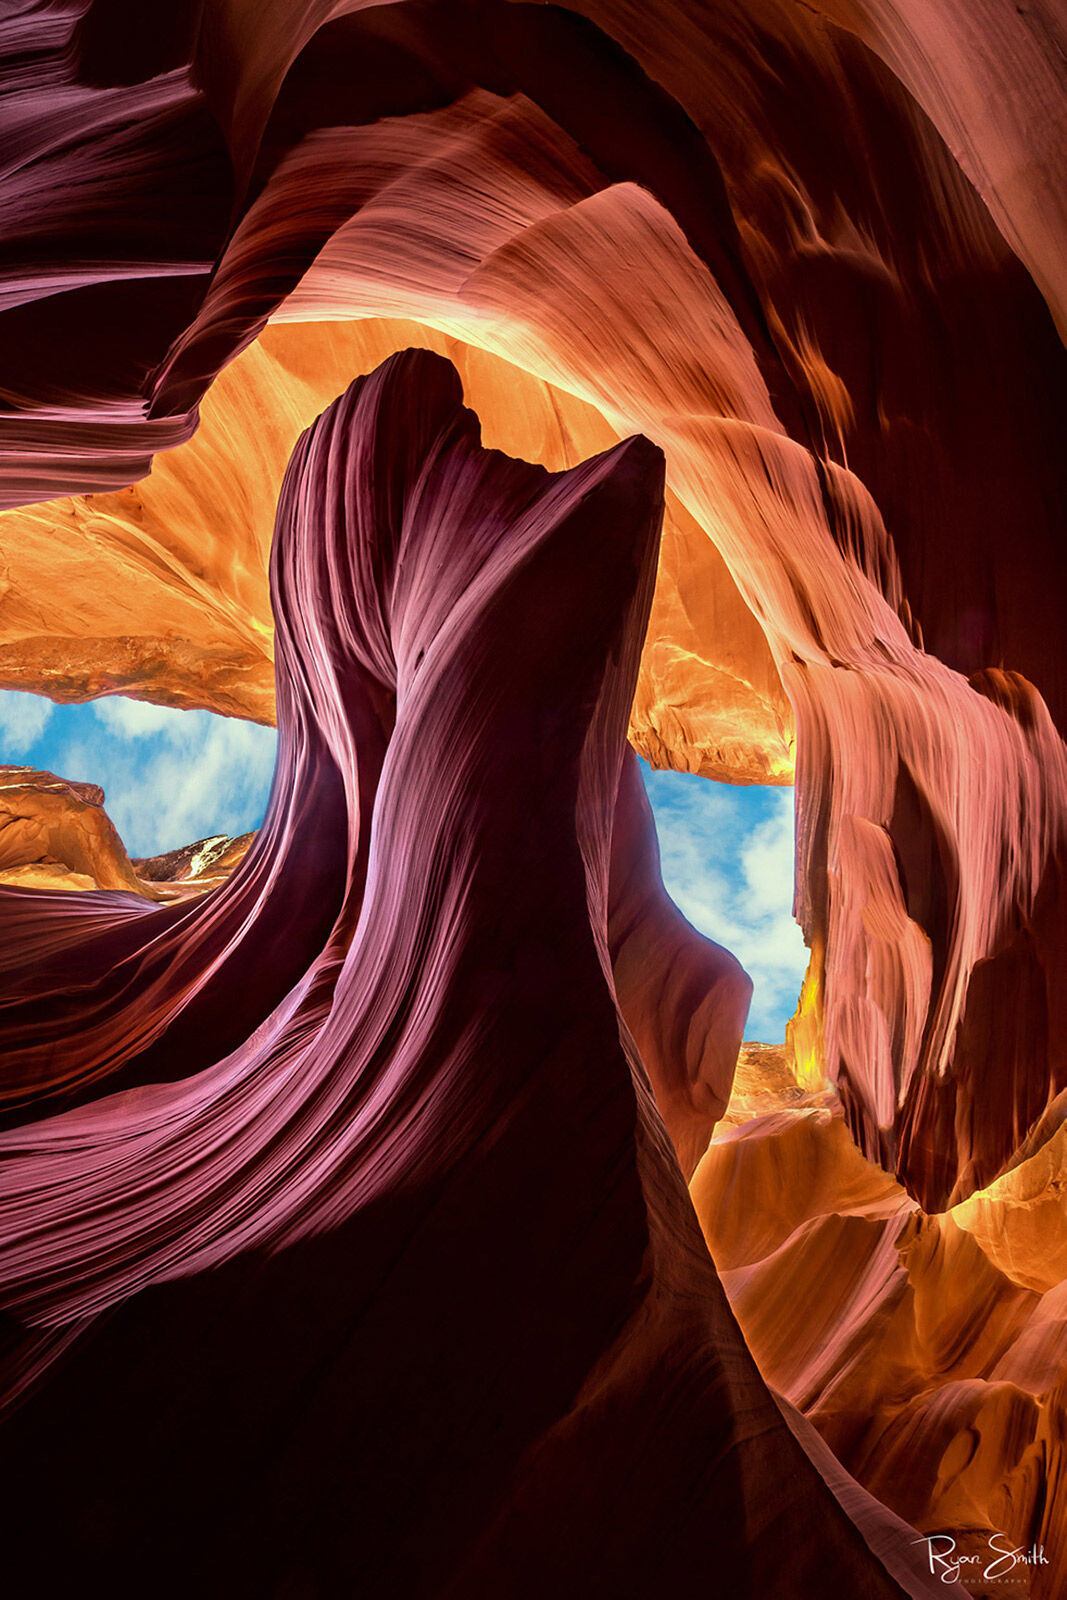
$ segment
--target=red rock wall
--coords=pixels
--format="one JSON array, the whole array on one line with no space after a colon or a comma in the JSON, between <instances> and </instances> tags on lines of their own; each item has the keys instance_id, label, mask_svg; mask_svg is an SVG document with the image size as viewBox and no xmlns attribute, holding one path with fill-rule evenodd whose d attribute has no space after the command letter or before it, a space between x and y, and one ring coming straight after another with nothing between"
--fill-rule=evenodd
<instances>
[{"instance_id":1,"label":"red rock wall","mask_svg":"<svg viewBox=\"0 0 1067 1600\"><path fill-rule=\"evenodd\" d=\"M524 1152L559 1114L611 1129L556 1157L577 1237L597 1184L625 1209L588 1226L604 1276L559 1371L542 1369L503 1455L560 1423L522 1502L532 1523L619 1457L665 1372L717 1441L708 1478L740 1593L776 1583L755 1505L807 1529L874 1594L882 1582L802 1461L792 1500L769 1456L792 1460L691 1235L664 1135L643 1092L567 1077L569 1056L618 1062L616 996L687 1168L722 1102L744 985L727 957L688 947L658 972L672 936L653 872L637 920L625 911L626 886L650 869L647 843L627 862L622 815L610 953L607 851L643 605L657 618L633 715L637 742L661 763L744 778L789 776L795 718L799 829L797 906L814 958L794 1036L803 1072L835 1083L852 1135L929 1212L985 1199L1065 1086L1065 907L1064 392L1062 20L1053 7L895 0L642 5L224 3L157 8L66 0L1 16L0 490L8 612L0 639L2 680L78 698L123 687L168 702L271 717L264 504L293 434L322 403L296 374L299 324L400 319L494 362L486 426L508 413L510 370L557 415L539 457L611 495L647 447L622 446L582 468L574 431L643 436L662 451L672 519L655 600L631 508L589 535L597 554L545 557L552 580L486 661L515 692L535 632L556 649L544 668L545 741L591 738L579 765L523 769L539 807L516 802L524 710L507 733L475 696L466 732L483 765L459 783L467 833L446 804L447 767L407 748L396 688L422 702L402 618L431 616L433 595L407 593L384 546L435 390L410 389L403 437L389 420L328 446L348 399L299 449L282 502L274 588L282 758L268 827L220 895L184 905L0 889L9 1146L33 1228L8 1234L11 1314L40 1330L13 1356L17 1376L59 1353L98 1308L125 1305L42 1407L77 1404L86 1441L102 1419L84 1397L113 1385L146 1339L144 1382L233 1290L252 1324L282 1296L338 1278L341 1225L386 1255L438 1181L454 1126L452 1094L483 1112L505 1081L457 1083L439 1054L404 1044L414 967L450 995L452 950L468 1023L499 998L487 929L559 917L586 952L574 971L548 955L560 1069L533 1098ZM355 1059L383 1074L380 1113L391 1129L442 1093L416 1179L371 1141L354 1191L319 1172L354 1133L324 1084L301 1079L315 1041L357 1020L335 997L371 913L396 922L400 890L429 920L371 974L384 986L377 1056L337 1047L337 1095ZM638 1544L691 1495L691 1434L650 1431L642 1480L662 1497L632 1524ZM460 1487L438 1511L466 1594L512 1582L517 1535L463 1547ZM360 472L359 438L388 439L396 455L350 529L337 460ZM516 1158L492 1173L495 1212L520 1215L550 1178ZM419 845L402 887L375 879L373 819ZM301 1249L257 1300L235 1258L299 1236ZM428 1319L473 1271L433 1235ZM257 386L251 346L293 327L286 384ZM524 890L452 926L473 869ZM204 1417L232 1377L242 1320L227 1301L228 1345L189 1417ZM661 1003L724 1019L712 1043L671 1030ZM276 1044L293 1076L284 1095L241 1075ZM202 450L189 441L245 350L248 361ZM326 1447L312 1422L273 1493ZM569 838L569 867L540 871L549 827ZM520 1291L505 1275L503 1337L546 1266ZM24 1481L50 1505L65 1487L38 1463ZM463 1310L442 1348L481 1354ZM322 1500L296 1520L333 1551ZM520 506L508 503L493 536L527 537ZM175 1179L164 1227L148 1201L163 1174ZM463 1229L487 1201L476 1183L455 1204ZM611 1400L592 1456L571 1416L598 1419ZM798 1592L819 1592L814 1554L791 1573ZM613 1342L641 1303L649 1320L634 1345ZM315 543L311 508L352 541ZM648 1569L618 1544L619 1586ZM117 1542L114 1500L86 1518ZM695 1572L695 1544L678 1535L678 1579ZM270 1537L272 1573L302 1559ZM537 1316L570 1303L557 1275ZM475 1426L471 1474L493 1467ZM164 1278L166 1302L123 1298ZM602 628L627 633L613 668ZM390 1226L353 1221L374 1199ZM196 1275L226 1259L228 1288ZM100 1194L83 1232L72 1205ZM423 1545L438 1550L427 1489ZM139 490L156 450L175 453ZM701 1305L680 1333L677 1300Z\"/></svg>"},{"instance_id":2,"label":"red rock wall","mask_svg":"<svg viewBox=\"0 0 1067 1600\"><path fill-rule=\"evenodd\" d=\"M709 1547L734 1593L820 1594L829 1561L859 1595L923 1593L907 1530L873 1501L843 1506L779 1416L732 1321L613 991L607 926L612 833L626 722L652 590L664 475L660 452L636 438L559 476L481 448L454 370L434 356L412 351L355 384L300 441L282 493L274 561L283 775L258 844L213 904L231 900L260 864L285 920L287 864L303 857L307 833L284 831L300 766L319 750L341 780L344 900L320 949L287 922L307 970L278 1011L227 1059L172 1084L158 1082L7 1133L0 1262L11 1335L5 1375L11 1414L0 1434L12 1568L63 1586L151 1572L155 1592L268 1593L298 1584L325 1592L490 1595L691 1587L706 1570ZM233 982L256 980L248 950L236 949ZM56 920L51 898L31 896L41 928ZM188 937L176 954L195 983Z\"/></svg>"},{"instance_id":3,"label":"red rock wall","mask_svg":"<svg viewBox=\"0 0 1067 1600\"><path fill-rule=\"evenodd\" d=\"M146 470L153 450L189 437L205 387L270 317L411 316L465 337L596 407L619 434L640 430L663 447L678 503L712 539L766 636L800 724L800 915L820 959L820 1055L842 1092L855 1134L930 1206L992 1178L1063 1078L1058 967L1064 668L1054 641L1063 607L1063 351L1026 261L1053 300L1049 237L1057 211L1037 213L1056 160L1055 124L1041 122L1056 61L1032 24L991 6L969 22L816 12L768 3L676 8L666 29L647 7L590 6L589 12L520 5L275 8L266 34L234 6L158 33L109 6L13 14L5 24L9 125L20 159L4 193L17 224L5 266L6 416L0 434L8 503L119 486ZM962 30L982 28L1018 62L1041 56L1032 106L1013 78L1001 118L972 115L979 89L1005 68L960 66ZM125 664L138 692L166 691L170 645ZM719 759L686 756L687 721L665 719L654 737L678 766ZM233 709L237 640L201 673ZM1003 975L1017 998L1010 1017L989 1012ZM969 129L958 166L942 134L962 119ZM63 670L93 690L92 648ZM716 655L687 640L692 677ZM1006 150L1032 151L1008 183ZM32 670L48 682L47 639Z\"/></svg>"}]
</instances>

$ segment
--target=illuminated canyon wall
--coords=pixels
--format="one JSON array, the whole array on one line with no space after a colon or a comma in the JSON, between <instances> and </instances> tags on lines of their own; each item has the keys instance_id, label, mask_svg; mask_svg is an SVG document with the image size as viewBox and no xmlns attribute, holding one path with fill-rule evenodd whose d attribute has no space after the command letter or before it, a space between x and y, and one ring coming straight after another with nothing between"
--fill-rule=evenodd
<instances>
[{"instance_id":1,"label":"illuminated canyon wall","mask_svg":"<svg viewBox=\"0 0 1067 1600\"><path fill-rule=\"evenodd\" d=\"M924 1592L909 1522L933 1526L898 1483L974 1435L973 1414L927 1398L948 1383L1016 1385L1043 1397L1011 1528L1058 1506L1060 1319L1048 1306L1022 1328L1019 1293L1056 1294L1002 1224L1005 1192L1057 1208L1057 1097L1067 1086L1064 565L1064 19L1055 5L764 0L671 6L209 1L152 8L65 0L0 16L0 404L0 684L76 701L112 691L279 724L279 770L264 830L213 875L130 864L91 792L8 794L2 878L3 1303L12 1322L7 1386L23 1403L0 1433L27 1529L89 1469L89 1439L106 1434L112 1497L65 1524L55 1560L164 1536L150 1491L199 1521L213 1483L133 1482L134 1447L107 1397L151 1394L179 1368L189 1406L158 1434L178 1473L194 1429L223 1414L230 1444L211 1469L249 1477L220 1553L230 1593L381 1581L382 1547L346 1543L341 1509L354 1495L384 1542L408 1529L401 1593L587 1592L596 1550L620 1593L668 1592L718 1561L731 1592L821 1594L829 1566L859 1593ZM787 1140L763 1254L731 1241L748 1177L697 1165L727 1101L748 986L733 960L681 927L664 898L624 741L654 763L739 782L797 782L797 911L812 952L788 1068L878 1191L850 1236L887 1263L950 1252L940 1285L971 1335L984 1312L972 1244L1010 1284L1012 1332L955 1365L908 1347L906 1394L928 1396L879 1463L808 1373L782 1364L763 1265L791 1239L804 1166ZM795 1414L768 1399L725 1303L681 1185L694 1168L703 1229L766 1379L803 1410L877 1500L866 1500ZM795 1271L835 1341L878 1342L846 1294L835 1300L807 1230ZM961 1527L991 1527L1021 1433L1006 1423ZM572 1568L551 1567L544 1531L563 1505L581 1533ZM335 1431L356 1425L380 1477L336 1466ZM1052 1521L1033 1593L1055 1597L1067 1577ZM194 1378L182 1350L219 1329L218 1361ZM308 1307L258 1348L249 1330L296 1300ZM1045 1366L1024 1381L1005 1352L1038 1340ZM49 1467L41 1443L63 1416L70 1453ZM509 1420L494 1433L480 1408L494 1386ZM449 1489L432 1475L448 1439Z\"/></svg>"}]
</instances>

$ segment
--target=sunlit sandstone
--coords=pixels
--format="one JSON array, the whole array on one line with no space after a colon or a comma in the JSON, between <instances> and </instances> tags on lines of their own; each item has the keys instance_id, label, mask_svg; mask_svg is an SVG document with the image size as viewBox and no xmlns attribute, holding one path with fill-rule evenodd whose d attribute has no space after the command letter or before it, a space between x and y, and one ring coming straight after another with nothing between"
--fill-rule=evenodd
<instances>
[{"instance_id":1,"label":"sunlit sandstone","mask_svg":"<svg viewBox=\"0 0 1067 1600\"><path fill-rule=\"evenodd\" d=\"M314 1306L317 1337L364 1314L335 1308L331 1253L403 1235L456 1126L450 1092L483 1111L484 1074L414 1087L398 1149L337 1164L332 1103L308 1063L363 918L363 883L378 910L379 952L399 916L372 853L378 778L399 765L409 789L394 796L405 840L443 803L443 765L395 743L393 694L436 670L393 635L373 528L390 525L390 490L322 570L322 528L343 526L345 442L321 481L296 464L270 616L267 550L285 463L302 427L392 349L429 346L454 360L491 446L578 474L663 453L665 516L622 647L599 655L615 742L583 746L584 784L563 882L598 947L579 1005L570 969L553 976L551 1007L563 1017L608 1004L602 1064L622 1050L631 1086L602 1142L592 1110L602 1079L567 1070L532 1140L518 1111L500 1116L503 1174L491 1202L462 1190L451 1216L506 1217L531 1371L509 1393L552 1399L569 1379L550 1362L552 1332L588 1376L577 1430L540 1437L522 1532L486 1526L462 1554L409 1520L401 1589L589 1592L523 1534L564 1512L596 1548L600 1583L642 1592L639 1551L692 1502L694 1449L633 1421L705 1401L701 1426L739 1593L923 1592L910 1528L1038 1533L1047 1555L1026 1582L1055 1600L1063 1582L1059 1106L1067 1082L1063 21L1046 5L777 0L658 7L221 2L135 26L112 6L64 2L2 17L0 682L74 700L117 691L269 721L277 710L283 778L266 828L216 894L87 890L105 856L80 857L36 821L13 832L22 886L1 888L4 1102L37 1257L6 1227L5 1305L16 1323L12 1384L44 1409L4 1424L26 1525L58 1505L81 1504L70 1483L38 1485L27 1465L48 1435L95 1442L72 1476L115 1484L138 1455L92 1407L174 1370L183 1319L222 1327L214 1397L263 1417L243 1327L285 1335L278 1298ZM797 911L812 953L786 1066L796 1077L771 1121L723 1110L745 985L727 953L695 955L658 902L611 949L609 860L624 731L653 762L737 781L790 781L798 799ZM593 575L573 550L495 658L502 685L536 639L555 646L554 739L585 706L574 666L625 584L641 517L605 517ZM570 771L504 740L486 748L455 851L434 856L432 888L461 894L461 863L521 863L549 897L553 871L528 854ZM433 1394L461 1395L479 1324L469 1261L426 1248L403 1326L441 1327L442 1372L418 1369ZM211 1569L228 1594L306 1580L284 1528L337 1454L308 1426L253 1572ZM795 1396L874 1502L783 1401L800 1499L780 1498L790 1448L735 1332L678 1187L718 1119L725 1125L694 1178L713 1254L767 1381ZM530 969L501 977L498 906L470 916L469 985L449 1015L476 1029ZM554 1229L597 1242L592 1318L574 1325L539 1274ZM316 1184L402 1177L386 1224L351 1238ZM648 1494L598 1522L597 1489L641 1441ZM655 1592L708 1577L706 1541L659 1541ZM312 1191L318 1228L296 1293L276 1241ZM462 1545L485 1488L451 1472L443 1522ZM631 1356L584 1368L649 1284ZM670 1391L681 1349L722 1360L722 1382ZM412 991L376 967L386 1053ZM745 1184L801 1178L796 1201L734 1204ZM359 1591L343 1537L320 1537L331 1582ZM424 402L408 397L406 431L385 427L398 483ZM150 1551L167 1543L131 1483L123 1507ZM377 689L341 690L354 638ZM522 762L522 795L496 856L512 761ZM453 974L418 944L421 979L435 995ZM294 1327L285 1382L316 1345ZM63 1366L104 1303L116 1316Z\"/></svg>"}]
</instances>

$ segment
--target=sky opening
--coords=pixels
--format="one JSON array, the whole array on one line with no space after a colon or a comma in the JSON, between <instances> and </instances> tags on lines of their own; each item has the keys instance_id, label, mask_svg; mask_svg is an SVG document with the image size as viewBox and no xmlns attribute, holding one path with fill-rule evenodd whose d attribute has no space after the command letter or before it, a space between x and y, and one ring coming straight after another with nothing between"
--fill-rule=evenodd
<instances>
[{"instance_id":1,"label":"sky opening","mask_svg":"<svg viewBox=\"0 0 1067 1600\"><path fill-rule=\"evenodd\" d=\"M276 730L202 711L178 711L114 695L84 705L61 706L35 694L0 690L0 762L37 767L69 779L97 783L106 791L106 809L133 858L163 853L215 834L239 835L261 825L269 794L276 754ZM784 1039L785 1023L794 1011L808 955L792 913L794 828L793 789L725 786L690 774L654 771L640 763L657 824L665 888L693 926L734 952L756 985L745 1038L775 1043Z\"/></svg>"},{"instance_id":2,"label":"sky opening","mask_svg":"<svg viewBox=\"0 0 1067 1600\"><path fill-rule=\"evenodd\" d=\"M132 858L153 856L219 833L236 836L258 827L263 819L274 770L277 730L203 711L175 710L115 696L80 705L61 706L34 694L0 690L0 763L37 767L69 780L97 783L105 790L105 807Z\"/></svg>"},{"instance_id":3,"label":"sky opening","mask_svg":"<svg viewBox=\"0 0 1067 1600\"><path fill-rule=\"evenodd\" d=\"M753 980L754 993L744 1038L773 1044L784 1041L786 1023L795 1011L808 956L800 929L792 915L794 860L794 792L793 788L725 785L691 774L653 770L642 760L642 773L656 822L665 888L691 925L735 954Z\"/></svg>"}]
</instances>

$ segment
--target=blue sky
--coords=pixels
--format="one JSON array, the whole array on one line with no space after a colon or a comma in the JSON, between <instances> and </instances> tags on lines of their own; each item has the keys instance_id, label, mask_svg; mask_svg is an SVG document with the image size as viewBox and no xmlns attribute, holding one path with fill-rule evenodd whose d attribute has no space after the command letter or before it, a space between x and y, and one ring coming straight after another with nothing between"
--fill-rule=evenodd
<instances>
[{"instance_id":1,"label":"blue sky","mask_svg":"<svg viewBox=\"0 0 1067 1600\"><path fill-rule=\"evenodd\" d=\"M40 767L68 779L97 783L105 790L106 808L132 857L158 854L214 834L237 835L259 826L264 813L275 762L276 730L201 711L172 710L121 697L110 697L84 705L60 706L37 695L0 690L0 762Z\"/></svg>"},{"instance_id":2,"label":"blue sky","mask_svg":"<svg viewBox=\"0 0 1067 1600\"><path fill-rule=\"evenodd\" d=\"M717 784L691 774L653 771L642 761L641 765L658 832L664 883L673 900L693 926L733 952L753 979L754 993L745 1038L771 1043L783 1041L786 1022L794 1013L808 955L793 915L794 789Z\"/></svg>"},{"instance_id":3,"label":"blue sky","mask_svg":"<svg viewBox=\"0 0 1067 1600\"><path fill-rule=\"evenodd\" d=\"M79 706L59 706L37 695L0 691L0 761L44 768L66 778L99 783L105 790L107 809L132 857L161 853L216 833L241 834L260 825L269 793L276 748L275 730L205 712L175 711L116 696ZM791 912L793 880L793 790L727 786L687 774L653 771L642 761L642 771L657 824L666 888L692 925L734 952L754 980L755 992L745 1037L771 1042L783 1040L786 1019L794 1012L807 954Z\"/></svg>"}]
</instances>

